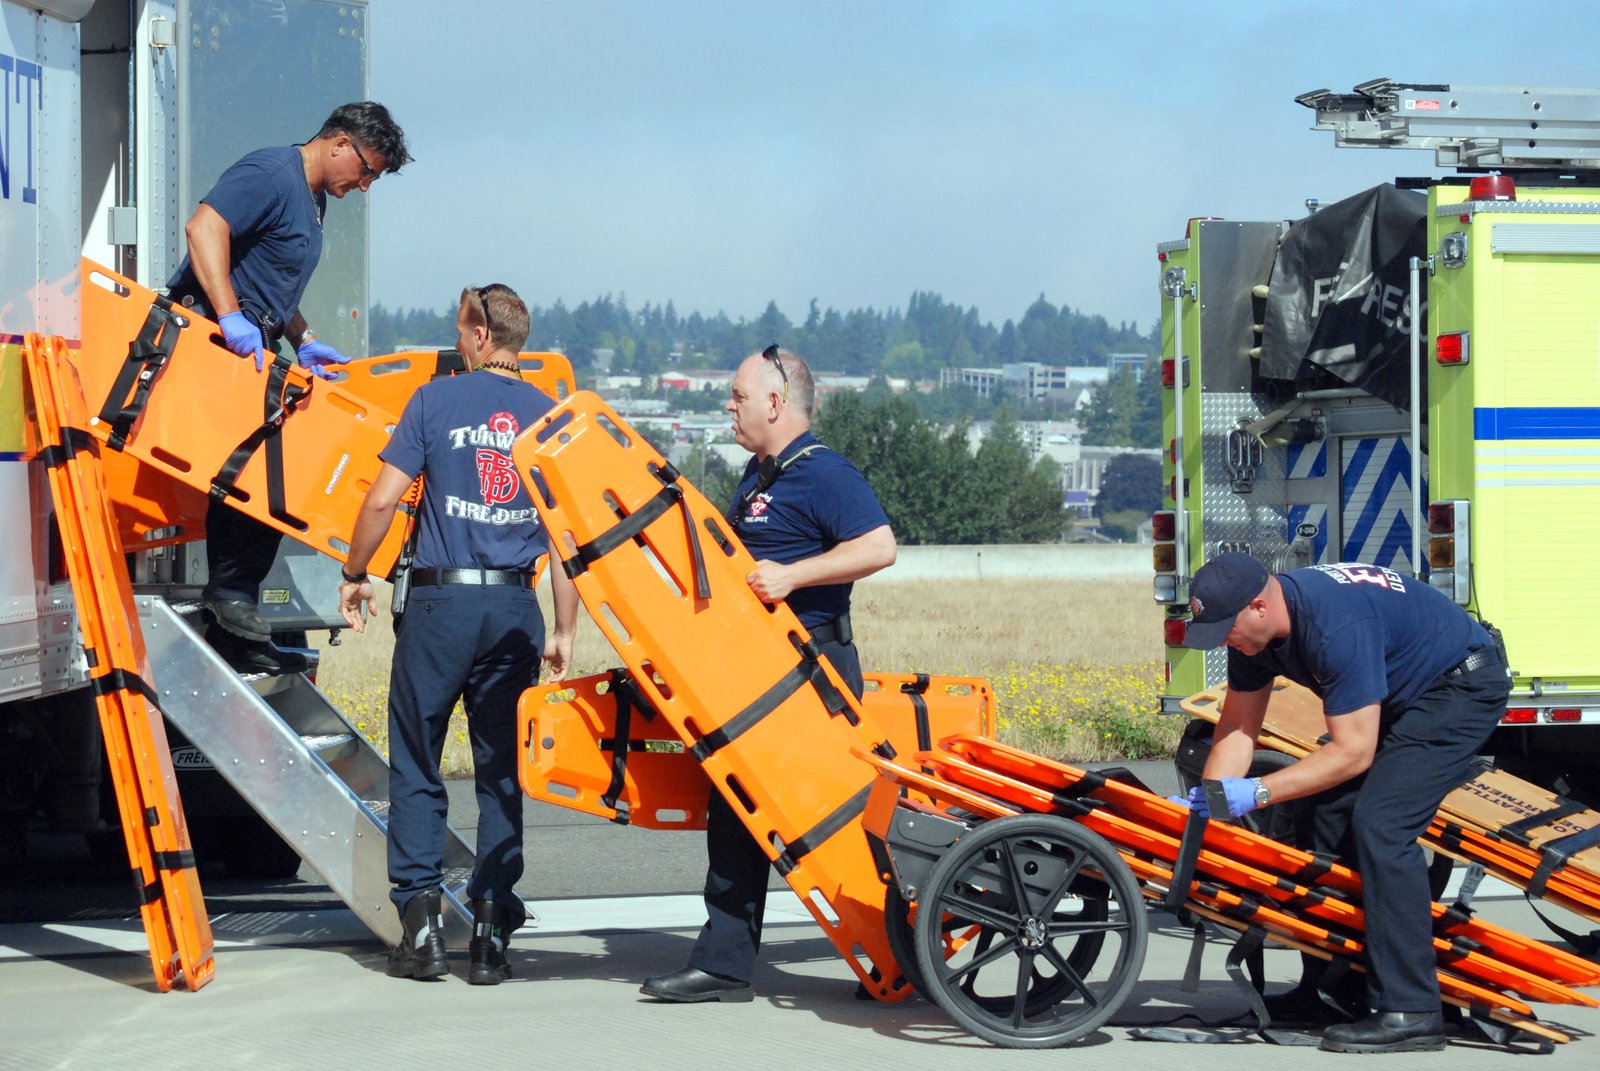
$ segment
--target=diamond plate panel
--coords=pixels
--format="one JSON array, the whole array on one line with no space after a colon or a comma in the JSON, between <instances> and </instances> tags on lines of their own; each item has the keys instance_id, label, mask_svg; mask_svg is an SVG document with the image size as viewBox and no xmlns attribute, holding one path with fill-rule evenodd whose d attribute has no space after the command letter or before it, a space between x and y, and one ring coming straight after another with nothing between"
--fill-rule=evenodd
<instances>
[{"instance_id":1,"label":"diamond plate panel","mask_svg":"<svg viewBox=\"0 0 1600 1071\"><path fill-rule=\"evenodd\" d=\"M1206 393L1201 396L1202 503L1204 531L1203 554L1207 560L1225 550L1245 550L1276 571L1289 555L1286 541L1287 453L1282 447L1267 448L1250 494L1234 493L1226 464L1226 435L1242 418L1248 421L1260 418L1261 412L1249 393Z\"/></svg>"}]
</instances>

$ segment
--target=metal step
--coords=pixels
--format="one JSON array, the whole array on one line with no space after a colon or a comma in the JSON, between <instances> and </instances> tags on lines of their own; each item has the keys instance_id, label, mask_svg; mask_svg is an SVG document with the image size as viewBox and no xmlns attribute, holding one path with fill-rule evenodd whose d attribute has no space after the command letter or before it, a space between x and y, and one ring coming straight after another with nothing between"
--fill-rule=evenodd
<instances>
[{"instance_id":1,"label":"metal step","mask_svg":"<svg viewBox=\"0 0 1600 1071\"><path fill-rule=\"evenodd\" d=\"M387 945L399 944L403 928L389 897L386 854L389 770L384 759L303 674L241 677L202 638L181 612L158 595L140 594L136 601L160 707L168 720L196 746L215 769L298 853ZM475 860L472 850L452 828L446 838L444 859L444 919L448 946L465 949L471 937L471 915L464 891Z\"/></svg>"}]
</instances>

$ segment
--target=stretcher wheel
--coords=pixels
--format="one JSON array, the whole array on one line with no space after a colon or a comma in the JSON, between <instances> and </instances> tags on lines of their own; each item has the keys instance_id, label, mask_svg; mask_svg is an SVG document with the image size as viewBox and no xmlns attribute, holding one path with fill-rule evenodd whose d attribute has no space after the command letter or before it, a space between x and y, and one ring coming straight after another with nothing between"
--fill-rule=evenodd
<instances>
[{"instance_id":1,"label":"stretcher wheel","mask_svg":"<svg viewBox=\"0 0 1600 1071\"><path fill-rule=\"evenodd\" d=\"M922 990L963 1029L1004 1047L1043 1048L1071 1043L1099 1027L1116 1012L1138 978L1145 954L1148 924L1138 884L1115 849L1100 836L1066 819L1041 815L1022 815L984 822L956 842L933 867L918 907L914 937ZM957 930L967 935L958 945L947 939Z\"/></svg>"},{"instance_id":2,"label":"stretcher wheel","mask_svg":"<svg viewBox=\"0 0 1600 1071\"><path fill-rule=\"evenodd\" d=\"M886 934L890 949L905 979L919 995L926 997L928 992L918 964L911 905L897 885L892 882L886 888L884 911Z\"/></svg>"},{"instance_id":3,"label":"stretcher wheel","mask_svg":"<svg viewBox=\"0 0 1600 1071\"><path fill-rule=\"evenodd\" d=\"M885 920L888 942L906 980L919 995L932 1000L917 958L915 935L915 907L893 883L886 889ZM1058 973L1047 976L1033 972L1026 1002L1030 1014L1059 1001L1071 984L1070 979ZM994 931L967 924L958 924L946 914L941 921L946 961L969 941L976 939L982 943L981 952L992 946ZM1090 972L1103 943L1104 934L1086 933L1073 946L1066 959L1079 975ZM1099 898L1081 898L1074 904L1077 921L1105 921L1109 915L1107 899ZM973 999L989 1008L999 1002L1008 1009L1013 996L985 997L973 993Z\"/></svg>"}]
</instances>

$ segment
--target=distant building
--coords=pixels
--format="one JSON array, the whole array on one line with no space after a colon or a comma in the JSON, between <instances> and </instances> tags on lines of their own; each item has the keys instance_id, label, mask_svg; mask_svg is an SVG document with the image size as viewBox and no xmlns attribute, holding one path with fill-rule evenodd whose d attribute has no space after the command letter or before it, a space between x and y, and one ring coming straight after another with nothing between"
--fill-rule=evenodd
<instances>
[{"instance_id":1,"label":"distant building","mask_svg":"<svg viewBox=\"0 0 1600 1071\"><path fill-rule=\"evenodd\" d=\"M1083 404L1083 396L1107 381L1109 370L1104 366L1048 366L1035 361L1005 365L999 368L941 368L939 383L941 387L956 385L969 387L981 397L990 398L998 387L1013 397L1032 400L1058 399L1074 393L1074 404Z\"/></svg>"},{"instance_id":2,"label":"distant building","mask_svg":"<svg viewBox=\"0 0 1600 1071\"><path fill-rule=\"evenodd\" d=\"M699 370L676 370L664 373L659 378L660 385L665 388L697 391L708 387L720 392L725 392L729 389L734 374L732 370L710 369Z\"/></svg>"},{"instance_id":3,"label":"distant building","mask_svg":"<svg viewBox=\"0 0 1600 1071\"><path fill-rule=\"evenodd\" d=\"M1148 355L1143 353L1114 353L1107 355L1107 366L1109 371L1114 374L1124 369L1132 370L1136 378L1142 381L1150 359Z\"/></svg>"}]
</instances>

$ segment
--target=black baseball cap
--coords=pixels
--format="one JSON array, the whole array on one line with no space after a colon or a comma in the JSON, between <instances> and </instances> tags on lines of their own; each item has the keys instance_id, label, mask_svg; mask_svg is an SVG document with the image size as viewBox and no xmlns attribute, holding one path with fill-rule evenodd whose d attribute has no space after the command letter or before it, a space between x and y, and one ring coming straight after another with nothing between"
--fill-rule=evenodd
<instances>
[{"instance_id":1,"label":"black baseball cap","mask_svg":"<svg viewBox=\"0 0 1600 1071\"><path fill-rule=\"evenodd\" d=\"M1223 644L1232 630L1237 615L1266 588L1269 576L1265 567L1249 555L1241 552L1229 552L1212 559L1197 572L1190 585L1192 619L1186 629L1183 646L1192 649L1211 649Z\"/></svg>"}]
</instances>

